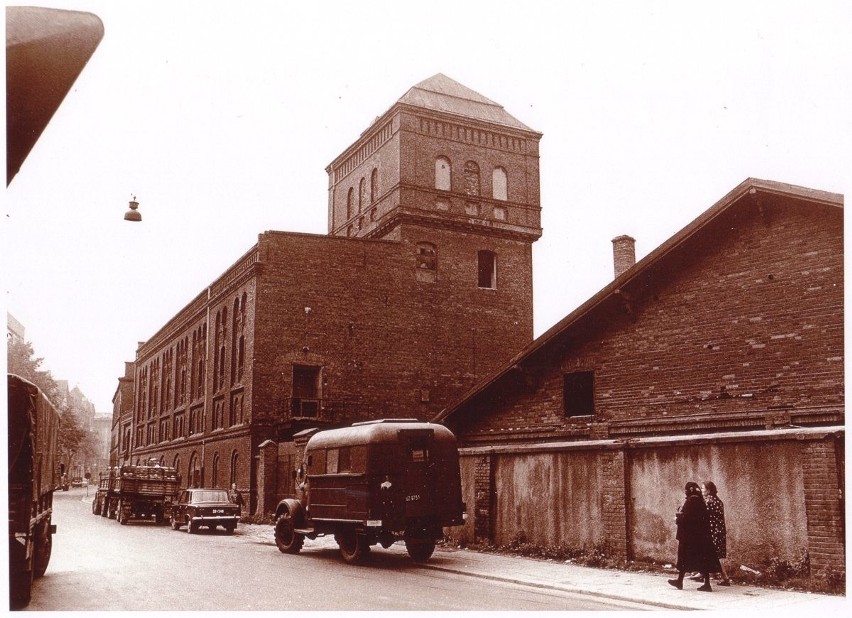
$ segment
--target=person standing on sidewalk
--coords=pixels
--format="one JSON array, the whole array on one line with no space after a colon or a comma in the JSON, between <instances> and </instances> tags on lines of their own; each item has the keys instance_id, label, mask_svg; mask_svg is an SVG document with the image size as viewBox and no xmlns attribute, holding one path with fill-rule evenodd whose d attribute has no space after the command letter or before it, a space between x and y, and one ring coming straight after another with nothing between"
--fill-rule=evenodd
<instances>
[{"instance_id":1,"label":"person standing on sidewalk","mask_svg":"<svg viewBox=\"0 0 852 618\"><path fill-rule=\"evenodd\" d=\"M698 484L690 481L685 486L685 502L676 515L677 532L676 537L678 541L677 579L670 579L667 583L681 590L686 571L698 571L704 577L704 584L697 590L711 592L710 573L721 572L721 567L712 543L707 509Z\"/></svg>"},{"instance_id":2,"label":"person standing on sidewalk","mask_svg":"<svg viewBox=\"0 0 852 618\"><path fill-rule=\"evenodd\" d=\"M237 488L236 483L232 483L231 488L228 492L230 501L235 504L239 505L241 514L243 509L244 501L243 497L241 493Z\"/></svg>"},{"instance_id":3,"label":"person standing on sidewalk","mask_svg":"<svg viewBox=\"0 0 852 618\"><path fill-rule=\"evenodd\" d=\"M713 481L705 481L702 486L702 491L707 509L711 536L716 553L720 566L721 579L718 583L723 586L730 586L730 580L726 571L723 560L726 558L726 528L724 508L724 504L717 494L717 487Z\"/></svg>"}]
</instances>

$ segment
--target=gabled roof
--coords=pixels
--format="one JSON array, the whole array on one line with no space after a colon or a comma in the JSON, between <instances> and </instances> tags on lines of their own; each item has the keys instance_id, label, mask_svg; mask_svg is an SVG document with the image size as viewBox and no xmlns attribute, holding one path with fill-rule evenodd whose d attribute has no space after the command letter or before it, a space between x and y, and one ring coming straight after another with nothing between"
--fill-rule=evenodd
<instances>
[{"instance_id":1,"label":"gabled roof","mask_svg":"<svg viewBox=\"0 0 852 618\"><path fill-rule=\"evenodd\" d=\"M396 103L428 109L506 126L527 131L536 132L509 114L502 106L444 75L439 73L411 87Z\"/></svg>"},{"instance_id":2,"label":"gabled roof","mask_svg":"<svg viewBox=\"0 0 852 618\"><path fill-rule=\"evenodd\" d=\"M509 374L521 367L537 354L548 348L615 297L629 299L633 290L641 290L643 281L669 269L676 268L684 252L692 251L701 246L702 239L708 236L711 243L719 225L729 225L750 209L766 214L779 203L805 203L843 209L843 195L771 181L748 178L709 209L632 267L628 269L600 291L528 345L506 364L484 379L461 397L436 415L432 422L444 422L468 402L489 390Z\"/></svg>"}]
</instances>

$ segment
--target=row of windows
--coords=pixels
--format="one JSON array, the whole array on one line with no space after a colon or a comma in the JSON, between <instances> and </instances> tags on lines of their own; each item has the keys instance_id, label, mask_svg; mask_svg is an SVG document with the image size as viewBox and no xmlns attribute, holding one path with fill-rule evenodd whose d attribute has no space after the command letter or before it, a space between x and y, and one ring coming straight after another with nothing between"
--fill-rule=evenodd
<instances>
[{"instance_id":1,"label":"row of windows","mask_svg":"<svg viewBox=\"0 0 852 618\"><path fill-rule=\"evenodd\" d=\"M205 485L211 487L218 487L227 480L222 477L219 451L213 454L212 466L210 471L209 484L202 477L202 470L198 452L194 451L190 457L185 476L182 474L180 454L175 454L171 466L175 468L182 480L186 480L186 485L201 485L204 480ZM239 467L239 453L234 449L230 456L229 474L227 478L228 488L232 484L237 482L237 475ZM129 433L122 450L124 457L129 457ZM165 457L160 456L160 465L166 466ZM140 463L137 457L137 465Z\"/></svg>"},{"instance_id":2,"label":"row of windows","mask_svg":"<svg viewBox=\"0 0 852 618\"><path fill-rule=\"evenodd\" d=\"M475 161L466 161L462 169L463 193L469 196L476 197L481 195L480 167ZM452 165L448 157L442 156L435 159L435 188L442 191L452 191L453 180L452 175ZM508 197L508 183L506 170L499 166L492 169L492 199L506 201Z\"/></svg>"},{"instance_id":3,"label":"row of windows","mask_svg":"<svg viewBox=\"0 0 852 618\"><path fill-rule=\"evenodd\" d=\"M497 289L497 254L488 250L479 250L477 254L477 287L485 289ZM417 244L416 265L418 272L437 273L438 264L437 249L433 243L421 242Z\"/></svg>"},{"instance_id":4,"label":"row of windows","mask_svg":"<svg viewBox=\"0 0 852 618\"><path fill-rule=\"evenodd\" d=\"M378 192L378 169L374 167L370 175L369 196L367 194L367 190L366 179L362 177L359 182L356 202L355 187L350 187L347 194L347 212L346 219L348 220L360 213L369 205L373 204L376 200ZM357 205L357 212L355 209Z\"/></svg>"},{"instance_id":5,"label":"row of windows","mask_svg":"<svg viewBox=\"0 0 852 618\"><path fill-rule=\"evenodd\" d=\"M139 369L137 373L137 404L135 417L139 422L152 419L168 411L204 397L206 381L207 324L201 324L191 334L177 341L175 345L164 350L161 355ZM242 383L245 370L245 334L246 328L247 294L243 294L234 299L229 321L228 307L223 307L216 313L215 320L213 359L213 379L214 393L223 390L226 385L226 357L230 347L230 385L233 387Z\"/></svg>"},{"instance_id":6,"label":"row of windows","mask_svg":"<svg viewBox=\"0 0 852 618\"><path fill-rule=\"evenodd\" d=\"M165 442L202 433L210 429L215 430L242 425L245 421L243 391L232 393L231 403L226 412L225 399L220 397L213 401L212 427L207 428L207 415L203 405L195 406L190 409L188 413L183 410L175 412L172 416L160 418L158 424L156 420L151 420L137 427L137 445L144 446Z\"/></svg>"}]
</instances>

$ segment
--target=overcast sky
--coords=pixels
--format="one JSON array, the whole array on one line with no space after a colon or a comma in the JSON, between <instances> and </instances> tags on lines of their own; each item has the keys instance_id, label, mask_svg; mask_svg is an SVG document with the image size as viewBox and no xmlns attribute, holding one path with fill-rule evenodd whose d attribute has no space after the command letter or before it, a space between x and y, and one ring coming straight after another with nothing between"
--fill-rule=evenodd
<instances>
[{"instance_id":1,"label":"overcast sky","mask_svg":"<svg viewBox=\"0 0 852 618\"><path fill-rule=\"evenodd\" d=\"M543 134L540 165L543 237L533 246L535 335L539 335L612 280L612 238L625 233L635 237L640 260L749 176L845 194L852 168L852 2L603 2L466 0L321 2L79 1L36 4L96 13L105 25L104 39L6 193L2 245L4 302L55 377L77 385L101 413L107 413L125 361L134 360L137 342L146 340L254 244L263 230L327 233L327 165L413 85L440 72L500 104L522 122ZM133 195L139 200L142 224L122 221Z\"/></svg>"}]
</instances>

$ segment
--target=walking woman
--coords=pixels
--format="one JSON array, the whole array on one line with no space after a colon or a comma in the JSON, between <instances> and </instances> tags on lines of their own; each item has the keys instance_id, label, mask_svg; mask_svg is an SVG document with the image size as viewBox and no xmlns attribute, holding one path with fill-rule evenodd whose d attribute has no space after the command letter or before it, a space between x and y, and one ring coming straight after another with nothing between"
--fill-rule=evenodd
<instances>
[{"instance_id":1,"label":"walking woman","mask_svg":"<svg viewBox=\"0 0 852 618\"><path fill-rule=\"evenodd\" d=\"M702 486L702 491L707 509L711 537L720 566L721 579L718 583L723 586L730 586L730 581L724 565L723 559L726 558L726 528L724 506L722 501L717 494L717 488L714 482L710 481L705 481Z\"/></svg>"},{"instance_id":2,"label":"walking woman","mask_svg":"<svg viewBox=\"0 0 852 618\"><path fill-rule=\"evenodd\" d=\"M684 576L687 571L698 571L705 581L698 591L711 592L710 573L722 572L712 541L707 510L699 485L694 482L688 482L685 487L685 502L676 515L678 548L678 558L677 562L678 578L668 580L668 584L682 590Z\"/></svg>"}]
</instances>

